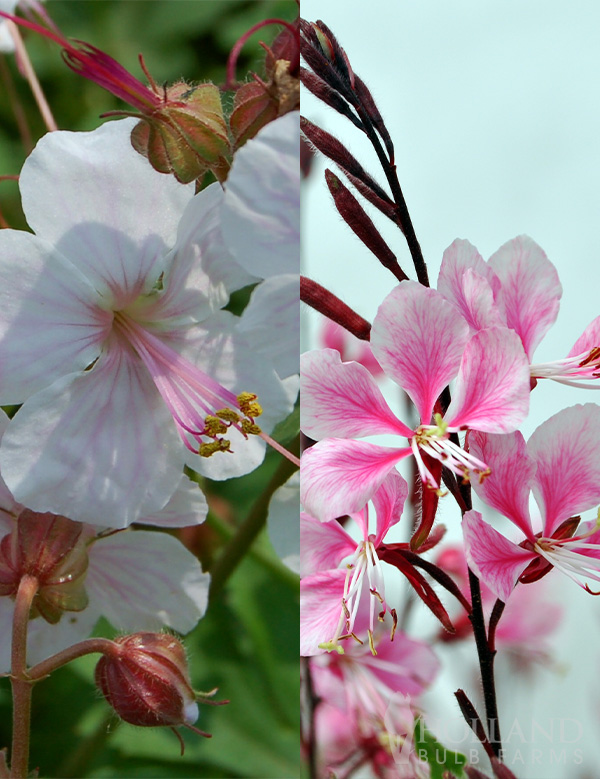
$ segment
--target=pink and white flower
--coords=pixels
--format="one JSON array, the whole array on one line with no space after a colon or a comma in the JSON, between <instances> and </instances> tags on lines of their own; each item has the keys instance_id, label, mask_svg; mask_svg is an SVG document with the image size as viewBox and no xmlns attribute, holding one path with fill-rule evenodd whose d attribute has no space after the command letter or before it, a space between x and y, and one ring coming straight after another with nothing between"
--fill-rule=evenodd
<instances>
[{"instance_id":1,"label":"pink and white flower","mask_svg":"<svg viewBox=\"0 0 600 779\"><path fill-rule=\"evenodd\" d=\"M345 652L340 640L351 639L363 642L355 631L355 624L360 604L369 601L369 617L366 631L368 648L375 654L373 640L376 618L381 620L388 610L395 622L395 609L388 609L385 597L385 585L383 571L377 552L389 529L400 520L408 490L407 482L397 473L390 473L372 498L376 513L376 529L374 534L369 534L369 516L368 507L351 516L358 527L362 537L358 543L340 524L334 521L323 523L305 513L301 513L301 595L300 650L302 655L314 655L323 650Z\"/></svg>"},{"instance_id":2,"label":"pink and white flower","mask_svg":"<svg viewBox=\"0 0 600 779\"><path fill-rule=\"evenodd\" d=\"M395 416L369 372L359 363L342 363L337 352L326 350L305 353L301 359L302 393L302 430L320 442L306 451L302 459L301 500L309 513L323 521L361 510L397 463L413 454L423 483L436 490L440 487L425 462L424 455L440 461L463 479L473 472L483 477L488 471L487 463L466 452L450 439L450 434L469 429L500 433L512 432L527 416L530 390L528 362L517 334L507 328L491 327L471 335L463 316L438 292L407 280L396 287L381 304L372 326L371 343L375 357L388 376L407 392L417 409L421 422L414 430ZM408 438L408 446L390 448L351 439L379 434L390 434ZM430 424L441 391L456 377L452 401L443 417L436 412L435 424Z\"/></svg>"},{"instance_id":3,"label":"pink and white flower","mask_svg":"<svg viewBox=\"0 0 600 779\"><path fill-rule=\"evenodd\" d=\"M250 277L233 261L222 244L220 218L223 194L216 183L195 196L192 188L156 172L130 145L131 118L105 125L90 133L53 132L43 138L25 164L20 179L24 212L35 234L3 229L0 235L0 403L23 403L3 441L0 456L4 478L17 499L35 510L59 513L79 521L122 527L165 506L177 486L184 463L212 479L224 479L250 472L263 460L265 447L253 418L261 411L252 394L259 394L264 410L260 427L265 433L291 410L293 399L270 366L253 354L233 315L217 310L228 302L229 292L247 283Z\"/></svg>"},{"instance_id":4,"label":"pink and white flower","mask_svg":"<svg viewBox=\"0 0 600 779\"><path fill-rule=\"evenodd\" d=\"M580 513L598 505L600 501L600 408L592 403L564 409L539 426L526 444L521 432L501 436L472 433L468 436L471 452L489 462L492 473L484 483L473 486L482 500L512 521L523 532L524 540L518 545L505 537L483 520L479 512L472 510L463 516L463 530L468 563L501 601L507 601L518 580L524 583L535 581L555 567L589 592L585 579L600 581L600 530L597 522L580 524ZM532 490L542 518L542 531L535 531L530 514L529 497Z\"/></svg>"},{"instance_id":5,"label":"pink and white flower","mask_svg":"<svg viewBox=\"0 0 600 779\"><path fill-rule=\"evenodd\" d=\"M474 332L486 327L507 326L518 334L531 363L535 350L557 317L562 290L556 269L541 248L529 236L520 236L504 244L486 263L474 246L465 240L457 239L444 253L438 280L438 290L459 309ZM531 364L530 373L533 380L546 378L575 387L600 389L595 380L600 377L600 317L596 317L588 326L564 359L548 363Z\"/></svg>"}]
</instances>

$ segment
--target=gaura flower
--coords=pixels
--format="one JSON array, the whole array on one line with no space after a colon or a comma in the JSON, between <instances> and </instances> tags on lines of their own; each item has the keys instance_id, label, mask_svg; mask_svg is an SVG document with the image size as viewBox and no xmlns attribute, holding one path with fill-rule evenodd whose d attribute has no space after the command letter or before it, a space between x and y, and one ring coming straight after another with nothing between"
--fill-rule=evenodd
<instances>
[{"instance_id":1,"label":"gaura flower","mask_svg":"<svg viewBox=\"0 0 600 779\"><path fill-rule=\"evenodd\" d=\"M467 241L457 239L444 253L438 281L438 290L459 309L474 332L486 327L507 326L518 334L531 364L530 371L532 380L546 378L575 387L600 389L600 385L593 382L600 377L600 317L595 318L577 340L566 358L552 362L533 364L533 353L558 316L562 288L555 268L541 248L528 236L522 235L504 244L486 263L474 246Z\"/></svg>"},{"instance_id":2,"label":"gaura flower","mask_svg":"<svg viewBox=\"0 0 600 779\"><path fill-rule=\"evenodd\" d=\"M517 582L529 583L538 580L554 567L591 593L586 579L600 581L600 531L598 523L580 523L580 513L600 504L600 408L592 403L564 409L539 426L526 444L520 431L501 436L469 433L470 451L489 462L492 473L485 483L473 486L483 500L514 523L526 538L518 545L484 522L479 512L472 510L463 516L463 532L468 563L501 601L507 601ZM532 491L542 517L542 532L535 532L529 512L529 493Z\"/></svg>"},{"instance_id":3,"label":"gaura flower","mask_svg":"<svg viewBox=\"0 0 600 779\"><path fill-rule=\"evenodd\" d=\"M184 463L212 479L227 479L253 470L263 460L265 443L259 438L291 410L293 399L268 364L256 358L237 329L237 317L217 309L228 302L228 292L248 283L249 277L232 259L222 245L220 227L221 187L216 183L195 196L192 189L154 171L130 146L131 118L86 133L54 132L44 137L26 162L20 178L24 212L35 234L3 229L0 235L0 404L24 403L3 439L0 459L3 475L17 499L37 511L51 511L79 521L121 527L164 506L176 489ZM265 407L260 429L254 419L261 411L256 394Z\"/></svg>"},{"instance_id":4,"label":"gaura flower","mask_svg":"<svg viewBox=\"0 0 600 779\"><path fill-rule=\"evenodd\" d=\"M302 459L301 499L308 513L323 521L361 510L399 461L413 454L423 483L436 490L440 487L424 460L423 455L436 459L464 479L472 472L482 477L488 472L487 464L450 441L450 433L470 429L499 433L513 431L527 415L530 389L528 362L517 334L507 328L491 327L470 336L468 325L459 312L436 291L406 280L397 286L382 302L371 329L372 351L387 375L405 390L417 408L421 423L413 430L394 415L369 372L359 363L342 363L337 352L326 350L305 353L301 359L302 403L302 430L314 439L324 439L306 451ZM407 438L410 445L393 449L351 439L378 434L390 434ZM431 425L435 405L441 391L456 377L451 403L443 417L437 412Z\"/></svg>"},{"instance_id":5,"label":"gaura flower","mask_svg":"<svg viewBox=\"0 0 600 779\"><path fill-rule=\"evenodd\" d=\"M358 527L362 537L358 543L341 525L334 521L323 523L305 513L301 513L301 631L300 642L302 655L312 655L324 650L344 653L344 647L355 642L364 643L354 627L361 602L369 601L369 615L366 633L368 648L375 654L374 642L375 619L382 620L388 610L392 616L395 630L396 615L394 609L389 609L385 597L385 585L383 571L377 552L389 529L400 520L408 489L406 482L397 472L388 475L373 497L373 502L376 512L376 531L369 534L369 516L368 507L350 516Z\"/></svg>"}]
</instances>

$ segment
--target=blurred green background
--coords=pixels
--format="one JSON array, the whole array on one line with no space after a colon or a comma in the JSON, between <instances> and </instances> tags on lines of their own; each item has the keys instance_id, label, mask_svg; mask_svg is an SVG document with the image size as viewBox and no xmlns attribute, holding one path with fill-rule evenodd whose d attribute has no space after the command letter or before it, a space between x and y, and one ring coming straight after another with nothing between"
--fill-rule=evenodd
<instances>
[{"instance_id":1,"label":"blurred green background","mask_svg":"<svg viewBox=\"0 0 600 779\"><path fill-rule=\"evenodd\" d=\"M183 731L187 751L182 758L176 737L167 729L142 729L119 723L92 684L96 657L82 658L36 686L34 697L31 768L39 767L41 777L245 777L286 779L299 776L298 579L281 564L263 531L211 603L206 616L185 639L195 690L220 689L216 699L230 699L229 705L216 708L202 705L197 727L214 734L211 740ZM179 80L224 82L226 58L233 44L250 26L263 19L277 17L293 22L298 10L295 0L264 1L211 0L53 0L45 6L66 37L87 41L108 53L144 82L137 58L140 52L157 83ZM281 463L280 455L270 451L260 469L247 476L224 483L202 482L212 511L203 527L184 530L179 537L199 556L206 570L211 568L261 497ZM60 129L90 130L102 123L99 114L127 107L96 85L80 77L65 66L56 45L25 30L26 46ZM15 118L11 88L34 142L46 131L26 82L21 78L12 54L0 58L0 175L18 174L27 152ZM258 32L245 46L238 64L238 79L243 80L250 69L260 71L263 52L257 41L271 42L280 28L271 26ZM0 181L0 212L11 227L25 228L16 181ZM10 745L11 705L9 681L0 679L0 747ZM292 422L280 429L279 439L289 445L298 426ZM113 636L114 632L108 624L98 625L98 635ZM244 294L237 296L237 307L244 304Z\"/></svg>"}]
</instances>

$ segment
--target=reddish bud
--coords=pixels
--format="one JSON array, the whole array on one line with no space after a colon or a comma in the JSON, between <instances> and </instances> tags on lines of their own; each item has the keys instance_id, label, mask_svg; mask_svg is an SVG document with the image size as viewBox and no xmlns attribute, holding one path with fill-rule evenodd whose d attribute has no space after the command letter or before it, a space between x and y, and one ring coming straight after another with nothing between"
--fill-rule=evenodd
<instances>
[{"instance_id":1,"label":"reddish bud","mask_svg":"<svg viewBox=\"0 0 600 779\"><path fill-rule=\"evenodd\" d=\"M371 324L328 290L313 280L306 277L300 277L300 300L317 311L346 329L356 337L362 340L369 340Z\"/></svg>"},{"instance_id":2,"label":"reddish bud","mask_svg":"<svg viewBox=\"0 0 600 779\"><path fill-rule=\"evenodd\" d=\"M377 258L383 266L391 271L399 281L407 280L407 276L401 269L395 256L369 217L353 194L342 183L328 168L325 172L326 181L336 207L343 219L357 236Z\"/></svg>"},{"instance_id":3,"label":"reddish bud","mask_svg":"<svg viewBox=\"0 0 600 779\"><path fill-rule=\"evenodd\" d=\"M95 680L107 701L119 716L128 723L142 727L192 725L198 717L198 708L195 694L191 686L184 649L180 641L171 635L143 632L115 639L115 653L103 655L96 667Z\"/></svg>"},{"instance_id":4,"label":"reddish bud","mask_svg":"<svg viewBox=\"0 0 600 779\"><path fill-rule=\"evenodd\" d=\"M0 596L15 597L22 578L27 575L38 580L38 590L33 600L31 612L32 618L40 615L51 624L57 623L64 611L82 611L87 605L88 601L84 586L85 575L88 567L88 560L83 532L83 525L65 517L47 513L41 514L24 508L12 531L4 536L0 542Z\"/></svg>"}]
</instances>

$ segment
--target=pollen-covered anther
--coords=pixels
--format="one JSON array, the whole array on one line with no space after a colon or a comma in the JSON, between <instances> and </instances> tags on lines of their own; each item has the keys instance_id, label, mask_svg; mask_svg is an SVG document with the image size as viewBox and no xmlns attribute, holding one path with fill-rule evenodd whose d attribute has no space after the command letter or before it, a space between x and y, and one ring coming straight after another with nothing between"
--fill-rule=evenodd
<instances>
[{"instance_id":1,"label":"pollen-covered anther","mask_svg":"<svg viewBox=\"0 0 600 779\"><path fill-rule=\"evenodd\" d=\"M215 412L215 416L224 421L234 424L240 422L240 417L238 413L232 409L228 408L223 408Z\"/></svg>"},{"instance_id":2,"label":"pollen-covered anther","mask_svg":"<svg viewBox=\"0 0 600 779\"><path fill-rule=\"evenodd\" d=\"M248 417L253 418L260 416L262 413L262 408L257 401L257 394L246 392L242 392L237 397L237 399L241 412Z\"/></svg>"},{"instance_id":3,"label":"pollen-covered anther","mask_svg":"<svg viewBox=\"0 0 600 779\"><path fill-rule=\"evenodd\" d=\"M377 656L377 652L375 648L373 636L373 631L369 629L368 630L367 632L368 636L369 647L373 656Z\"/></svg>"},{"instance_id":4,"label":"pollen-covered anther","mask_svg":"<svg viewBox=\"0 0 600 779\"><path fill-rule=\"evenodd\" d=\"M209 415L205 418L205 422L203 434L211 437L226 433L227 432L228 426L220 419L215 416Z\"/></svg>"},{"instance_id":5,"label":"pollen-covered anther","mask_svg":"<svg viewBox=\"0 0 600 779\"><path fill-rule=\"evenodd\" d=\"M600 361L600 347L597 346L592 348L587 355L579 364L581 368L592 363L596 363L596 367L600 367L599 363Z\"/></svg>"},{"instance_id":6,"label":"pollen-covered anther","mask_svg":"<svg viewBox=\"0 0 600 779\"><path fill-rule=\"evenodd\" d=\"M208 443L204 443L199 446L198 454L203 457L210 457L217 452L229 451L232 443L226 439L218 439Z\"/></svg>"},{"instance_id":7,"label":"pollen-covered anther","mask_svg":"<svg viewBox=\"0 0 600 779\"><path fill-rule=\"evenodd\" d=\"M244 435L260 435L262 431L261 432L261 428L252 421L248 419L241 420L241 430Z\"/></svg>"}]
</instances>

